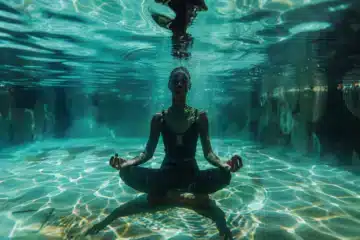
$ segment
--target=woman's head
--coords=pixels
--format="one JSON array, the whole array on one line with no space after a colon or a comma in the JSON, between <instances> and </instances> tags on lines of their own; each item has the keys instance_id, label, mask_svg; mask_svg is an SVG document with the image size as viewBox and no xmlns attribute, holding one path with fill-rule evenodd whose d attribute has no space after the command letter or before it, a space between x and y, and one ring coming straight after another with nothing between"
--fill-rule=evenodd
<instances>
[{"instance_id":1,"label":"woman's head","mask_svg":"<svg viewBox=\"0 0 360 240\"><path fill-rule=\"evenodd\" d=\"M184 96L191 88L191 79L189 71L184 67L178 67L172 70L169 78L168 87L174 96Z\"/></svg>"}]
</instances>

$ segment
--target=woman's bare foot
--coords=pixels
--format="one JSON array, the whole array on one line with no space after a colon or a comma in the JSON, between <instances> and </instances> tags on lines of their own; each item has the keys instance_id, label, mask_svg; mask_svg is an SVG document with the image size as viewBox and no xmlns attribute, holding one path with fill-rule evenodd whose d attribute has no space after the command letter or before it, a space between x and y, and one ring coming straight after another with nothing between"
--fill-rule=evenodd
<instances>
[{"instance_id":1,"label":"woman's bare foot","mask_svg":"<svg viewBox=\"0 0 360 240\"><path fill-rule=\"evenodd\" d=\"M172 202L178 202L195 206L207 206L210 202L210 198L208 194L198 194L183 192L172 190L167 193L167 198Z\"/></svg>"}]
</instances>

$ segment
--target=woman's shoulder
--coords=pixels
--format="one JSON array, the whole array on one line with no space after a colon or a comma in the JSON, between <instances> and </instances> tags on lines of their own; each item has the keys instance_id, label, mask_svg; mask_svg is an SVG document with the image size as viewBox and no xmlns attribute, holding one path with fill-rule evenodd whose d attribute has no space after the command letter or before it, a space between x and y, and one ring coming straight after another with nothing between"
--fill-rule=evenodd
<instances>
[{"instance_id":1,"label":"woman's shoulder","mask_svg":"<svg viewBox=\"0 0 360 240\"><path fill-rule=\"evenodd\" d=\"M153 123L157 123L158 124L163 122L164 114L164 112L163 111L155 113L152 117L152 121Z\"/></svg>"},{"instance_id":2,"label":"woman's shoulder","mask_svg":"<svg viewBox=\"0 0 360 240\"><path fill-rule=\"evenodd\" d=\"M198 115L202 114L206 114L206 110L200 108L190 107L194 110L193 111L198 113Z\"/></svg>"},{"instance_id":3,"label":"woman's shoulder","mask_svg":"<svg viewBox=\"0 0 360 240\"><path fill-rule=\"evenodd\" d=\"M161 110L157 112L152 116L155 117L159 118L165 115L168 111L168 109L161 109Z\"/></svg>"},{"instance_id":4,"label":"woman's shoulder","mask_svg":"<svg viewBox=\"0 0 360 240\"><path fill-rule=\"evenodd\" d=\"M197 121L201 120L200 121L207 119L207 114L205 110L196 108L192 108L195 118L196 116L196 121Z\"/></svg>"}]
</instances>

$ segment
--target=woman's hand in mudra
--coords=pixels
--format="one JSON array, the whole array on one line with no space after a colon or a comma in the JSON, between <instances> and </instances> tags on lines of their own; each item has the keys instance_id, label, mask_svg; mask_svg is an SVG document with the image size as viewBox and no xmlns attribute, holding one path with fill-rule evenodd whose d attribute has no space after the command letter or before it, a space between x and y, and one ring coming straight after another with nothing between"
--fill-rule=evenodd
<instances>
[{"instance_id":1,"label":"woman's hand in mudra","mask_svg":"<svg viewBox=\"0 0 360 240\"><path fill-rule=\"evenodd\" d=\"M128 165L128 161L124 160L126 159L120 158L119 158L118 154L114 154L116 155L111 157L109 162L110 166L118 170L119 170L124 167L125 164Z\"/></svg>"},{"instance_id":2,"label":"woman's hand in mudra","mask_svg":"<svg viewBox=\"0 0 360 240\"><path fill-rule=\"evenodd\" d=\"M228 161L227 162L228 167L230 167L230 169L228 169L232 172L235 172L239 170L239 169L243 167L243 164L242 159L239 155L236 155L232 156L232 158Z\"/></svg>"}]
</instances>

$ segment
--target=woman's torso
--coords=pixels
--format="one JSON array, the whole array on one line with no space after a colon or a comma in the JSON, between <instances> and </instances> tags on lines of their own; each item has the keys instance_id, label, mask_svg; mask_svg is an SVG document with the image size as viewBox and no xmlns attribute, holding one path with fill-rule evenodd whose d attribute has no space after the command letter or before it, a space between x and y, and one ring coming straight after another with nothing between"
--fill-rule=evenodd
<instances>
[{"instance_id":1,"label":"woman's torso","mask_svg":"<svg viewBox=\"0 0 360 240\"><path fill-rule=\"evenodd\" d=\"M195 158L197 144L199 132L198 131L198 116L199 114L197 109L189 107L187 107L184 113L179 114L174 112L169 109L162 112L161 120L162 124L161 129L161 133L163 140L165 151L165 157L162 166L162 168L166 167L171 168L189 168L198 169L198 167Z\"/></svg>"}]
</instances>

